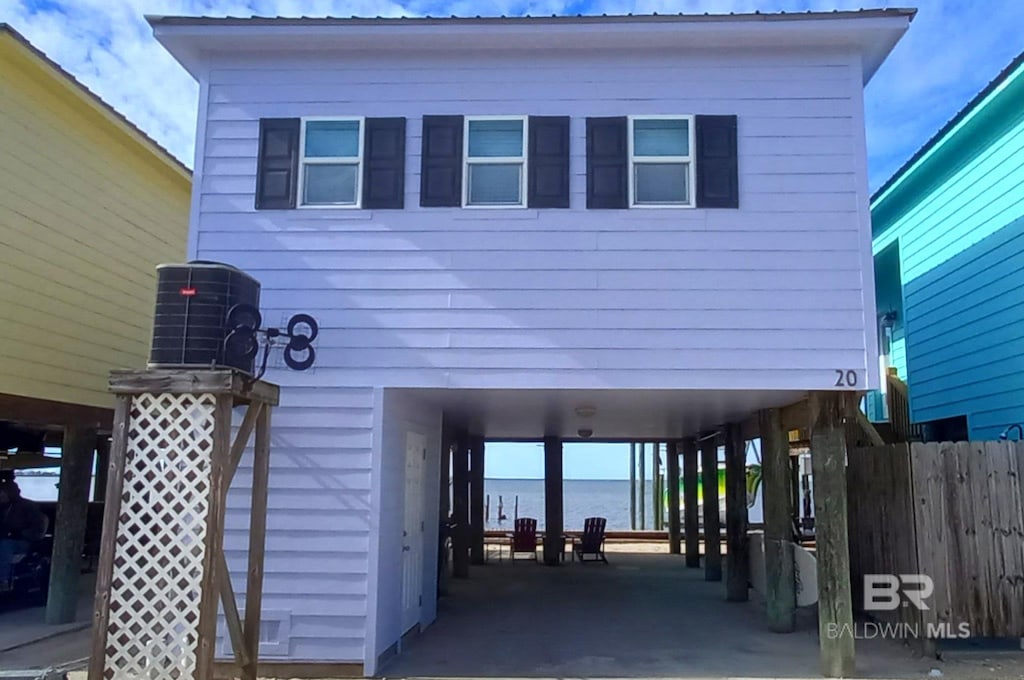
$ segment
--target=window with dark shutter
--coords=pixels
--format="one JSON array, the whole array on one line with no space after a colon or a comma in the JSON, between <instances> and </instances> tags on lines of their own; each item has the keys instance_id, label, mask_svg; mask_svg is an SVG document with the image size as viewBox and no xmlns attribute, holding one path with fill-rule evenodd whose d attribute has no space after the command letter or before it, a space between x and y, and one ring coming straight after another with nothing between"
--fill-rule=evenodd
<instances>
[{"instance_id":1,"label":"window with dark shutter","mask_svg":"<svg viewBox=\"0 0 1024 680\"><path fill-rule=\"evenodd\" d=\"M615 117L587 118L586 145L587 169L587 209L619 209L628 207L628 179L627 175L628 159L627 132L627 117Z\"/></svg>"},{"instance_id":2,"label":"window with dark shutter","mask_svg":"<svg viewBox=\"0 0 1024 680\"><path fill-rule=\"evenodd\" d=\"M404 207L406 118L369 118L365 119L364 140L362 207L368 209L400 209Z\"/></svg>"},{"instance_id":3,"label":"window with dark shutter","mask_svg":"<svg viewBox=\"0 0 1024 680\"><path fill-rule=\"evenodd\" d=\"M255 202L255 209L290 209L296 207L296 195L299 151L300 119L296 118L278 119L260 119Z\"/></svg>"},{"instance_id":4,"label":"window with dark shutter","mask_svg":"<svg viewBox=\"0 0 1024 680\"><path fill-rule=\"evenodd\" d=\"M733 115L697 115L696 120L696 205L700 208L738 208L737 116Z\"/></svg>"},{"instance_id":5,"label":"window with dark shutter","mask_svg":"<svg viewBox=\"0 0 1024 680\"><path fill-rule=\"evenodd\" d=\"M424 207L458 207L462 205L463 127L463 116L423 116L421 167L420 205Z\"/></svg>"},{"instance_id":6,"label":"window with dark shutter","mask_svg":"<svg viewBox=\"0 0 1024 680\"><path fill-rule=\"evenodd\" d=\"M531 116L529 120L528 167L528 194L527 205L531 208L570 208L570 118L566 116Z\"/></svg>"}]
</instances>

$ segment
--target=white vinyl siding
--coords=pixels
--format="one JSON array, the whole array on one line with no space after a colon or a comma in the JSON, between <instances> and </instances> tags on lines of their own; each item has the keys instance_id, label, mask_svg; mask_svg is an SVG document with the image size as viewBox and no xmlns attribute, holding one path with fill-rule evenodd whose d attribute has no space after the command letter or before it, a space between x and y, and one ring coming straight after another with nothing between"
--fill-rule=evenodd
<instances>
[{"instance_id":1,"label":"white vinyl siding","mask_svg":"<svg viewBox=\"0 0 1024 680\"><path fill-rule=\"evenodd\" d=\"M833 387L836 369L859 371L859 385L877 360L863 320L875 314L865 301L866 195L860 60L848 52L756 51L611 54L584 50L523 55L479 54L470 62L458 54L351 54L338 61L326 55L265 55L255 62L238 58L212 64L198 221L196 257L234 263L261 281L264 316L270 322L308 311L320 322L316 368L300 374L272 368L267 378L282 384L282 408L276 411L268 555L268 609L293 611L291 659L363 661L369 563L366 547L380 508L372 506L367 485L374 453L372 393L377 388L732 389L813 390ZM586 116L663 115L672 111L738 115L739 210L586 210ZM405 210L307 210L256 212L253 207L259 117L314 116L403 116L407 117ZM422 115L493 116L511 111L527 115L570 116L570 206L568 210L425 208L419 206ZM230 510L234 560L244 535L240 510ZM379 638L367 657L391 644Z\"/></svg>"}]
</instances>

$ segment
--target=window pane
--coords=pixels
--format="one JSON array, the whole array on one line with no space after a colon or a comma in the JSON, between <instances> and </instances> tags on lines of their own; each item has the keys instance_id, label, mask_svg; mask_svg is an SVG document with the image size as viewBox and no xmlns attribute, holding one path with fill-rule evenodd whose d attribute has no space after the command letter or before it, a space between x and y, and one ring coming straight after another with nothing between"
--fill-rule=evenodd
<instances>
[{"instance_id":1,"label":"window pane","mask_svg":"<svg viewBox=\"0 0 1024 680\"><path fill-rule=\"evenodd\" d=\"M468 170L468 203L472 205L498 205L509 204L516 205L520 204L521 188L520 184L522 164L470 164Z\"/></svg>"},{"instance_id":2,"label":"window pane","mask_svg":"<svg viewBox=\"0 0 1024 680\"><path fill-rule=\"evenodd\" d=\"M305 152L306 157L357 157L359 148L359 121L308 121L306 125Z\"/></svg>"},{"instance_id":3,"label":"window pane","mask_svg":"<svg viewBox=\"0 0 1024 680\"><path fill-rule=\"evenodd\" d=\"M309 164L305 166L303 200L303 204L355 204L356 192L357 164Z\"/></svg>"},{"instance_id":4,"label":"window pane","mask_svg":"<svg viewBox=\"0 0 1024 680\"><path fill-rule=\"evenodd\" d=\"M523 155L523 120L487 120L485 121L469 121L469 143L468 156L473 157L517 157Z\"/></svg>"},{"instance_id":5,"label":"window pane","mask_svg":"<svg viewBox=\"0 0 1024 680\"><path fill-rule=\"evenodd\" d=\"M689 120L674 120L654 119L652 120L634 120L634 148L633 152L635 156L689 156Z\"/></svg>"},{"instance_id":6,"label":"window pane","mask_svg":"<svg viewBox=\"0 0 1024 680\"><path fill-rule=\"evenodd\" d=\"M637 163L634 167L634 200L636 204L688 204L688 164Z\"/></svg>"}]
</instances>

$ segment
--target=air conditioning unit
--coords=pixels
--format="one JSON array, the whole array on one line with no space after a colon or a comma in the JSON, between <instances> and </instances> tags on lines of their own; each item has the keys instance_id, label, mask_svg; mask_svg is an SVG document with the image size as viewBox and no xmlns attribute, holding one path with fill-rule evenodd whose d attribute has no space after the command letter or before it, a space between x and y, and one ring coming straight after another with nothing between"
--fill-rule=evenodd
<instances>
[{"instance_id":1,"label":"air conditioning unit","mask_svg":"<svg viewBox=\"0 0 1024 680\"><path fill-rule=\"evenodd\" d=\"M149 368L212 367L231 367L253 374L256 349L237 342L226 342L229 335L241 322L244 326L248 321L244 317L254 314L257 318L251 322L254 331L259 325L258 317L260 285L255 279L233 266L217 262L194 261L184 264L164 264L158 266L158 286Z\"/></svg>"}]
</instances>

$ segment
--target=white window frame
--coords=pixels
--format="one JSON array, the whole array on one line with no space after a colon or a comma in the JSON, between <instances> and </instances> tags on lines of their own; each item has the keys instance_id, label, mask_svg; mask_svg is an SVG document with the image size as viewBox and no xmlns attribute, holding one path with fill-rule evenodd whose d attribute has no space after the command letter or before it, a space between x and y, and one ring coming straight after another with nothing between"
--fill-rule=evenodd
<instances>
[{"instance_id":1,"label":"white window frame","mask_svg":"<svg viewBox=\"0 0 1024 680\"><path fill-rule=\"evenodd\" d=\"M296 204L301 209L361 209L363 173L365 117L359 116L309 116L301 118L299 146L299 172ZM338 203L328 204L322 203L308 204L304 202L305 190L305 177L307 165L330 165L333 164L356 165L355 203ZM350 156L306 158L305 151L307 122L324 122L322 121L341 122L358 122L358 150L355 162Z\"/></svg>"},{"instance_id":2,"label":"white window frame","mask_svg":"<svg viewBox=\"0 0 1024 680\"><path fill-rule=\"evenodd\" d=\"M462 207L474 209L521 209L527 207L528 150L529 115L474 115L464 117L463 147L462 190ZM469 204L469 166L487 164L515 164L521 164L520 177L520 202L516 204ZM517 121L522 121L522 155L505 157L483 157L471 159L469 155L469 134L471 121L500 121L498 120Z\"/></svg>"},{"instance_id":3,"label":"white window frame","mask_svg":"<svg viewBox=\"0 0 1024 680\"><path fill-rule=\"evenodd\" d=\"M650 115L632 115L628 117L627 143L628 147L628 204L630 208L653 209L695 209L695 181L697 172L695 158L695 116L691 114L652 114ZM668 164L688 163L687 184L688 203L637 203L635 196L635 164ZM688 156L634 156L634 123L638 120L688 120Z\"/></svg>"}]
</instances>

